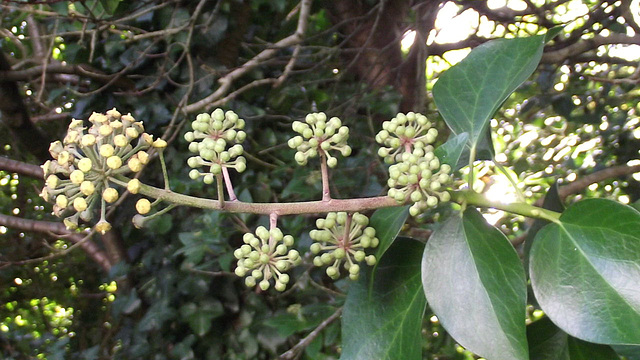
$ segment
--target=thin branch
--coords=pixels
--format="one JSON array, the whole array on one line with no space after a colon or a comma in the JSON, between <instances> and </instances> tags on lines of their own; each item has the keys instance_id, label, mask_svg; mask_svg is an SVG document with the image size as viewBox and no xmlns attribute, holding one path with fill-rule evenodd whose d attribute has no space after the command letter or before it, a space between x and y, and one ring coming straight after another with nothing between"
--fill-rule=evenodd
<instances>
[{"instance_id":1,"label":"thin branch","mask_svg":"<svg viewBox=\"0 0 640 360\"><path fill-rule=\"evenodd\" d=\"M2 170L27 176L35 178L44 179L43 171L39 166L31 164L10 159L0 156L0 170Z\"/></svg>"},{"instance_id":2,"label":"thin branch","mask_svg":"<svg viewBox=\"0 0 640 360\"><path fill-rule=\"evenodd\" d=\"M342 308L338 308L335 312L321 323L310 333L306 337L302 339L294 346L279 357L279 360L293 360L329 325L334 321L340 316L342 312Z\"/></svg>"},{"instance_id":3,"label":"thin branch","mask_svg":"<svg viewBox=\"0 0 640 360\"><path fill-rule=\"evenodd\" d=\"M110 271L112 265L101 249L98 248L95 243L89 240L89 235L76 233L66 229L63 223L33 220L0 214L0 225L23 231L30 231L44 233L52 233L69 240L75 244L62 252L53 253L43 258L33 259L11 262L12 265L20 265L63 255L76 246L82 248L87 255L93 260L106 272Z\"/></svg>"},{"instance_id":4,"label":"thin branch","mask_svg":"<svg viewBox=\"0 0 640 360\"><path fill-rule=\"evenodd\" d=\"M218 80L220 86L213 93L202 99L186 106L183 111L186 113L192 113L201 110L207 110L214 106L213 103L222 98L229 90L234 81L262 63L276 55L280 49L295 45L302 41L302 30L306 28L308 17L301 17L299 18L305 21L299 21L298 26L295 33L277 42L270 47L259 53L244 64L230 72ZM311 1L303 0L302 6L311 6ZM308 13L310 9L301 9L301 13ZM275 79L270 80L275 82Z\"/></svg>"},{"instance_id":5,"label":"thin branch","mask_svg":"<svg viewBox=\"0 0 640 360\"><path fill-rule=\"evenodd\" d=\"M581 40L570 44L560 49L543 53L541 61L543 63L549 63L560 64L565 60L576 55L595 49L602 45L621 44L640 44L640 34L633 36L627 36L623 34L611 33L608 37L600 36L596 36L592 39Z\"/></svg>"},{"instance_id":6,"label":"thin branch","mask_svg":"<svg viewBox=\"0 0 640 360\"><path fill-rule=\"evenodd\" d=\"M578 193L592 184L597 183L612 178L617 178L623 176L632 174L640 171L640 165L628 166L630 165L620 165L607 168L582 177L566 185L559 187L558 194L561 199L565 199L567 196ZM542 198L535 203L538 205L538 203L542 204Z\"/></svg>"},{"instance_id":7,"label":"thin branch","mask_svg":"<svg viewBox=\"0 0 640 360\"><path fill-rule=\"evenodd\" d=\"M297 26L296 33L299 33L301 40L294 49L293 53L282 74L277 80L274 85L274 87L279 87L286 79L294 67L301 49L301 43L305 33L308 21L312 0L302 0L299 5L300 9L300 13Z\"/></svg>"}]
</instances>

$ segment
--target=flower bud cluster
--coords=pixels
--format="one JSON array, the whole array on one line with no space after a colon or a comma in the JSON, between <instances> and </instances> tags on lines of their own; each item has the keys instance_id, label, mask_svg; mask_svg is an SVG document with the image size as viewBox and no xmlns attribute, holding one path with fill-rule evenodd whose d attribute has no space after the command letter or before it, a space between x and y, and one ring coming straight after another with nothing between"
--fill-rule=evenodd
<instances>
[{"instance_id":1,"label":"flower bud cluster","mask_svg":"<svg viewBox=\"0 0 640 360\"><path fill-rule=\"evenodd\" d=\"M224 168L233 168L240 173L246 169L246 160L242 155L244 150L240 143L246 139L246 133L242 130L245 126L245 121L232 111L225 112L219 108L209 114L205 113L199 114L191 124L193 131L187 132L184 137L189 143L189 150L199 155L191 157L186 161L192 169L188 175L194 180L202 177L204 182L208 184L213 183L215 175L221 174ZM202 172L197 169L204 167Z\"/></svg>"},{"instance_id":2,"label":"flower bud cluster","mask_svg":"<svg viewBox=\"0 0 640 360\"><path fill-rule=\"evenodd\" d=\"M405 114L400 113L389 121L383 122L382 129L376 136L376 141L383 146L378 151L379 156L383 157L386 163L391 164L402 160L400 158L405 151L410 153L415 149L424 149L435 141L438 135L438 131L432 127L431 123L424 115L411 112Z\"/></svg>"},{"instance_id":3,"label":"flower bud cluster","mask_svg":"<svg viewBox=\"0 0 640 360\"><path fill-rule=\"evenodd\" d=\"M322 154L326 157L328 166L332 168L337 165L337 158L331 155L329 151L334 150L339 151L341 155L346 157L350 155L352 151L351 147L346 144L349 136L349 131L348 127L344 126L339 118L333 117L327 121L327 117L323 112L308 114L305 118L305 122L298 121L294 121L291 128L300 135L291 138L288 142L289 147L297 150L295 157L296 162L301 165L306 165L308 159Z\"/></svg>"},{"instance_id":4,"label":"flower bud cluster","mask_svg":"<svg viewBox=\"0 0 640 360\"><path fill-rule=\"evenodd\" d=\"M431 144L436 140L438 133L424 115L411 112L406 114L399 113L393 120L383 122L383 129L376 136L376 141L384 146L379 149L378 154L383 157L386 163L393 164L389 167L388 194L401 204L411 200L410 215L416 216L437 205L439 201L450 201L450 194L443 188L451 182L451 167L446 164L441 164L434 152L434 148Z\"/></svg>"},{"instance_id":5,"label":"flower bud cluster","mask_svg":"<svg viewBox=\"0 0 640 360\"><path fill-rule=\"evenodd\" d=\"M424 156L418 156L413 153L403 153L401 157L401 162L390 166L389 171L390 177L388 181L389 188L388 195L393 198L399 203L403 203L409 200L414 203L409 210L411 216L416 216L435 206L441 201L445 202L450 200L450 193L443 188L451 182L451 167L446 164L440 164L438 159L434 154L431 146L427 146L426 150L430 150Z\"/></svg>"},{"instance_id":6,"label":"flower bud cluster","mask_svg":"<svg viewBox=\"0 0 640 360\"><path fill-rule=\"evenodd\" d=\"M314 265L320 267L328 265L326 272L329 277L336 280L340 275L340 265L343 264L344 269L348 272L351 279L355 280L359 277L360 267L358 263L364 261L371 266L376 263L375 255L366 255L365 249L378 247L379 242L374 227L368 227L369 219L364 215L359 213L333 212L327 214L326 218L317 220L316 225L318 229L310 231L310 237L315 241L310 248L311 252L316 255L313 260Z\"/></svg>"},{"instance_id":7,"label":"flower bud cluster","mask_svg":"<svg viewBox=\"0 0 640 360\"><path fill-rule=\"evenodd\" d=\"M136 121L130 114L123 115L114 108L103 114L94 112L88 119L91 124L89 128L85 127L83 120L72 120L63 141L56 141L52 143L49 150L54 160L49 160L42 166L46 180L46 184L40 195L46 200L54 203L53 213L60 217L65 216L64 222L68 229L76 229L80 220L87 222L92 221L94 209L99 209L101 216L94 229L103 233L112 228L105 218L105 204L115 202L119 197L119 191L109 184L109 177L138 172L149 162L149 155L146 151L151 147L164 148L167 143L161 139L153 140L152 136L144 132L143 122Z\"/></svg>"},{"instance_id":8,"label":"flower bud cluster","mask_svg":"<svg viewBox=\"0 0 640 360\"><path fill-rule=\"evenodd\" d=\"M273 286L278 291L284 291L290 280L289 275L285 272L293 267L301 263L302 260L297 250L288 248L292 247L295 239L290 235L283 235L282 231L278 228L274 228L267 230L264 226L260 226L255 230L255 235L251 233L244 234L243 239L244 245L234 251L234 255L237 260L237 266L234 273L240 277L245 277L245 284L249 287L253 287L257 284L265 292L272 284L271 279L273 279Z\"/></svg>"}]
</instances>

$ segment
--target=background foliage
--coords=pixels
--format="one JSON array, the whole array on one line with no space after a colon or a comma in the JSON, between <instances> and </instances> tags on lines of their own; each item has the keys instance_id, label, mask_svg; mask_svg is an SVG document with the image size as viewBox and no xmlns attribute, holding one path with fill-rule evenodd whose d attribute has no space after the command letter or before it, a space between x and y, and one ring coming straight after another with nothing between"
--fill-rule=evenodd
<instances>
[{"instance_id":1,"label":"background foliage","mask_svg":"<svg viewBox=\"0 0 640 360\"><path fill-rule=\"evenodd\" d=\"M320 173L312 167L297 167L286 144L292 122L315 110L339 117L351 127L353 155L332 172L332 193L339 198L373 196L384 193L387 172L377 156L374 136L383 122L399 111L420 111L437 123L444 144L449 134L430 93L441 73L487 39L530 36L562 24L562 32L544 49L535 71L491 118L495 162L477 162L474 188L488 196L517 199L520 194L533 204L558 183L556 198L571 203L584 197L600 197L634 205L640 196L639 169L638 45L640 12L637 1L347 1L315 2L247 0L122 2L115 0L37 2L5 1L0 6L0 117L2 121L0 171L0 352L3 358L104 359L256 359L287 358L289 349L307 359L333 359L366 350L357 330L343 327L336 317L369 317L352 306L366 284L329 280L322 271L304 265L294 271L295 285L283 294L250 291L232 274L232 252L241 242L242 233L269 223L266 217L177 208L140 231L130 224L135 199L127 198L112 216L113 231L83 242L60 226L38 194L43 182L38 165L48 158L48 142L61 137L72 117L86 119L90 113L117 107L143 121L149 131L170 141L166 153L174 191L212 198L215 190L187 178L185 127L198 113L220 106L234 110L248 122L248 170L233 179L240 199L258 202L320 199ZM428 309L421 327L424 359L467 359L475 357L455 343ZM388 251L391 260L403 246L415 254L452 208L444 207L404 225L402 234L420 240L399 239ZM585 347L543 319L526 328L529 339L544 338L557 344L556 358L577 358ZM483 210L483 216L502 230L521 253L523 241L535 224L499 211ZM309 247L312 217L283 217L281 227L294 236L301 251ZM161 186L160 168L155 161L143 175L143 181ZM415 279L407 279L406 293L394 292L390 304L411 295ZM616 356L609 347L591 350L606 359ZM319 326L319 335L300 347L294 346ZM620 354L637 359L636 348L614 348ZM406 269L390 269L388 276L397 280ZM539 317L534 303L527 308L532 321ZM530 358L550 358L533 347ZM531 251L554 251L543 242ZM411 46L401 41L412 36L417 40Z\"/></svg>"}]
</instances>

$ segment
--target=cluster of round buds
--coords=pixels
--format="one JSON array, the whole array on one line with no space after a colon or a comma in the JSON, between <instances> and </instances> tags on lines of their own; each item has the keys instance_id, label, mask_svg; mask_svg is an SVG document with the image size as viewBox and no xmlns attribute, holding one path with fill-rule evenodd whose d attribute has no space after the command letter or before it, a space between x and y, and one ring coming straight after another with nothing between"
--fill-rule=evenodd
<instances>
[{"instance_id":1,"label":"cluster of round buds","mask_svg":"<svg viewBox=\"0 0 640 360\"><path fill-rule=\"evenodd\" d=\"M314 265L319 267L329 265L326 270L327 275L333 279L337 279L340 275L340 265L343 264L351 279L355 280L359 277L360 267L358 263L364 260L370 266L376 263L375 255L366 255L365 249L377 247L379 243L374 227L368 227L369 220L365 215L358 213L334 212L327 214L325 219L319 219L315 222L318 229L310 231L310 237L315 240L310 249L312 253L316 255L313 260Z\"/></svg>"},{"instance_id":2,"label":"cluster of round buds","mask_svg":"<svg viewBox=\"0 0 640 360\"><path fill-rule=\"evenodd\" d=\"M410 112L405 115L400 113L391 120L383 122L383 128L376 136L376 141L382 145L377 153L389 164L394 164L389 167L388 194L401 204L411 200L410 215L416 216L437 205L439 201L450 201L450 195L444 188L451 180L451 167L446 164L441 164L434 152L434 148L431 144L436 140L438 133L424 115Z\"/></svg>"},{"instance_id":3,"label":"cluster of round buds","mask_svg":"<svg viewBox=\"0 0 640 360\"><path fill-rule=\"evenodd\" d=\"M400 162L390 166L389 171L390 177L388 181L389 188L388 195L400 203L404 203L409 199L413 204L409 209L411 216L416 216L437 205L439 201L450 201L450 193L443 188L451 182L451 166L441 163L431 150L422 156L418 156L413 153L402 153Z\"/></svg>"},{"instance_id":4,"label":"cluster of round buds","mask_svg":"<svg viewBox=\"0 0 640 360\"><path fill-rule=\"evenodd\" d=\"M245 277L245 283L248 287L252 287L257 284L262 290L266 291L271 285L271 279L274 279L274 288L278 291L283 291L290 280L289 274L284 273L294 266L300 264L302 260L297 250L293 249L289 250L295 241L291 235L284 235L280 229L276 228L269 230L260 225L255 231L255 235L251 233L244 234L243 239L244 245L234 251L234 256L238 260L235 274L241 277Z\"/></svg>"},{"instance_id":5,"label":"cluster of round buds","mask_svg":"<svg viewBox=\"0 0 640 360\"><path fill-rule=\"evenodd\" d=\"M245 140L246 134L243 130L246 122L233 111L225 112L218 108L210 114L205 113L199 114L191 124L193 131L187 132L184 137L189 143L189 150L199 155L191 157L186 161L192 169L188 175L194 180L202 177L205 183L210 184L214 181L214 176L222 173L223 168L233 168L240 173L246 169L246 160L243 156L243 147L239 144ZM197 169L205 166L202 172Z\"/></svg>"},{"instance_id":6,"label":"cluster of round buds","mask_svg":"<svg viewBox=\"0 0 640 360\"><path fill-rule=\"evenodd\" d=\"M410 112L405 115L401 113L389 121L385 121L382 126L383 128L376 136L376 141L383 146L378 151L379 156L383 157L386 163L391 164L400 161L402 154L406 152L411 153L415 149L423 149L427 152L426 147L434 142L438 136L438 132L432 125L424 115Z\"/></svg>"},{"instance_id":7,"label":"cluster of round buds","mask_svg":"<svg viewBox=\"0 0 640 360\"><path fill-rule=\"evenodd\" d=\"M317 156L321 154L326 157L328 166L332 168L337 165L337 158L331 155L329 151L336 150L340 152L342 156L349 156L353 150L346 144L350 133L348 127L344 126L339 118L333 117L327 121L327 117L323 112L308 114L305 118L305 122L298 121L294 121L291 128L300 135L291 138L288 142L289 147L297 150L295 157L296 162L301 165L305 165L309 159Z\"/></svg>"},{"instance_id":8,"label":"cluster of round buds","mask_svg":"<svg viewBox=\"0 0 640 360\"><path fill-rule=\"evenodd\" d=\"M46 200L54 202L54 214L65 217L64 222L68 229L76 229L80 220L88 222L92 220L94 210L99 208L100 218L94 228L102 233L112 228L105 218L106 204L115 202L119 197L119 191L110 185L108 177L138 172L149 162L149 155L146 151L151 147L164 148L168 144L162 139L153 140L152 136L144 132L143 123L135 120L130 114L124 116L114 108L104 113L94 113L89 117L90 127L85 127L82 120L72 120L65 137L62 142L56 141L52 143L49 150L54 160L49 160L42 166L46 180L46 184L40 195Z\"/></svg>"}]
</instances>

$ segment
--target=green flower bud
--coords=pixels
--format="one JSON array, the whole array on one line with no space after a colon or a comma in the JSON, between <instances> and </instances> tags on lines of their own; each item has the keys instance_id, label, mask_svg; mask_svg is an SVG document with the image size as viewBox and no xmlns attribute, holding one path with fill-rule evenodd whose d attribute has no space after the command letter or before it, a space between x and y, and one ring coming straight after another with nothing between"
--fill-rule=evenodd
<instances>
[{"instance_id":1,"label":"green flower bud","mask_svg":"<svg viewBox=\"0 0 640 360\"><path fill-rule=\"evenodd\" d=\"M270 286L270 284L268 280L262 280L259 284L260 289L262 289L264 291L268 290Z\"/></svg>"},{"instance_id":2,"label":"green flower bud","mask_svg":"<svg viewBox=\"0 0 640 360\"><path fill-rule=\"evenodd\" d=\"M245 278L245 285L248 287L254 287L256 284L256 279L251 276Z\"/></svg>"}]
</instances>

